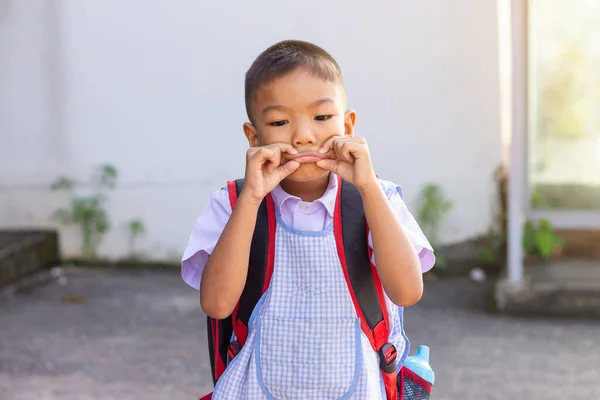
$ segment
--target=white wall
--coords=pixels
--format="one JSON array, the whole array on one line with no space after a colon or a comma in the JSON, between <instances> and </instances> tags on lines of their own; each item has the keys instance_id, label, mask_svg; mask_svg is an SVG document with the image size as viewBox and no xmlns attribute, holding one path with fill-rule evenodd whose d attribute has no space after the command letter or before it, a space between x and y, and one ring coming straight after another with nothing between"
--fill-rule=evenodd
<instances>
[{"instance_id":1,"label":"white wall","mask_svg":"<svg viewBox=\"0 0 600 400\"><path fill-rule=\"evenodd\" d=\"M496 22L495 0L347 1L321 1L283 2L273 0L212 2L196 0L160 1L42 0L14 1L0 0L0 226L50 226L49 214L66 199L45 188L60 173L86 180L94 164L110 162L121 172L119 187L110 198L110 211L115 227L100 246L103 254L118 257L127 251L124 221L139 215L150 229L141 247L155 259L178 258L186 243L189 231L211 192L219 188L226 179L242 176L245 146L241 126L245 119L243 96L243 75L255 56L271 44L286 37L314 41L332 53L343 67L351 107L358 111L357 133L368 138L377 171L384 177L401 183L409 203L423 184L430 181L441 182L455 205L442 234L446 241L460 240L485 229L490 217L494 187L490 175L501 159L499 124ZM64 250L68 256L79 249L79 237L75 229L61 229Z\"/></svg>"}]
</instances>

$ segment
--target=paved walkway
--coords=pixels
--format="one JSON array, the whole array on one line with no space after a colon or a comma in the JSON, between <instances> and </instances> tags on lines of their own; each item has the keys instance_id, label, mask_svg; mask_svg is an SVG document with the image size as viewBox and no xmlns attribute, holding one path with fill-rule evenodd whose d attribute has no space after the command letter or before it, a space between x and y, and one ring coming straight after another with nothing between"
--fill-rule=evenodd
<instances>
[{"instance_id":1,"label":"paved walkway","mask_svg":"<svg viewBox=\"0 0 600 400\"><path fill-rule=\"evenodd\" d=\"M5 400L154 400L193 400L211 389L206 349L206 331L196 292L185 285L176 273L154 272L141 275L130 272L79 271L62 284L55 282L9 299L0 298L0 399ZM519 399L600 399L600 323L517 319L481 314L483 288L465 281L446 281L427 284L424 300L406 312L407 332L415 345L426 342L432 349L432 362L437 374L434 399L470 400Z\"/></svg>"}]
</instances>

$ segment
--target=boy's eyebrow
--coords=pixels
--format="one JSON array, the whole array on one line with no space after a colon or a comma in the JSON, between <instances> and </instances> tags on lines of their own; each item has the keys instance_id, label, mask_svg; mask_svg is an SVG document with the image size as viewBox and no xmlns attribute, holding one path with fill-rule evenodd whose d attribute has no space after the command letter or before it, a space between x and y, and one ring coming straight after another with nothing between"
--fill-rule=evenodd
<instances>
[{"instance_id":1,"label":"boy's eyebrow","mask_svg":"<svg viewBox=\"0 0 600 400\"><path fill-rule=\"evenodd\" d=\"M287 107L286 107L282 105L267 105L262 111L262 113L266 113L270 111L282 111L287 110ZM334 103L334 100L330 98L323 98L311 103L310 107L311 106L314 107L326 103Z\"/></svg>"},{"instance_id":2,"label":"boy's eyebrow","mask_svg":"<svg viewBox=\"0 0 600 400\"><path fill-rule=\"evenodd\" d=\"M275 110L276 111L282 111L288 109L284 106L280 105L267 105L262 111L262 113L267 113L267 112Z\"/></svg>"},{"instance_id":3,"label":"boy's eyebrow","mask_svg":"<svg viewBox=\"0 0 600 400\"><path fill-rule=\"evenodd\" d=\"M334 100L330 98L323 98L321 99L316 101L311 104L312 106L316 106L320 105L324 103L334 103Z\"/></svg>"}]
</instances>

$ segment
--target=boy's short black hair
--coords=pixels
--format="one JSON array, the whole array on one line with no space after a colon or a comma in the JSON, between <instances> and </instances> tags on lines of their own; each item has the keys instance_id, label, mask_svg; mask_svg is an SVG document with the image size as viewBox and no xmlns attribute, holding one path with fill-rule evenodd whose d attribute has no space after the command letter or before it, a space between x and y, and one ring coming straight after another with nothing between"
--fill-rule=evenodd
<instances>
[{"instance_id":1,"label":"boy's short black hair","mask_svg":"<svg viewBox=\"0 0 600 400\"><path fill-rule=\"evenodd\" d=\"M247 71L245 78L245 104L248 117L252 123L251 106L254 95L259 87L299 67L306 67L315 75L328 81L336 81L343 85L342 74L339 65L331 55L319 46L305 41L293 40L286 40L277 43L264 50L255 60Z\"/></svg>"}]
</instances>

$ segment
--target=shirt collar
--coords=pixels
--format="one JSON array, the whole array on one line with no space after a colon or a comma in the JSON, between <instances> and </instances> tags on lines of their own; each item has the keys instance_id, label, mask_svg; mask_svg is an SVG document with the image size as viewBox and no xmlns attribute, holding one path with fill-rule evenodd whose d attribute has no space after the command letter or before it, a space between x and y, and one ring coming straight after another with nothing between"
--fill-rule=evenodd
<instances>
[{"instance_id":1,"label":"shirt collar","mask_svg":"<svg viewBox=\"0 0 600 400\"><path fill-rule=\"evenodd\" d=\"M333 218L334 214L338 185L338 181L337 176L330 172L329 182L326 190L322 197L314 201L321 203L326 209L329 216ZM279 184L272 190L271 194L276 207L281 214L282 208L285 202L289 200L296 203L302 200L299 197L289 194L283 190Z\"/></svg>"}]
</instances>

